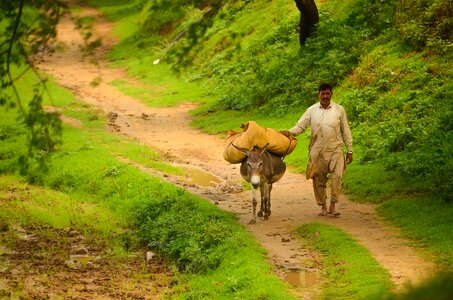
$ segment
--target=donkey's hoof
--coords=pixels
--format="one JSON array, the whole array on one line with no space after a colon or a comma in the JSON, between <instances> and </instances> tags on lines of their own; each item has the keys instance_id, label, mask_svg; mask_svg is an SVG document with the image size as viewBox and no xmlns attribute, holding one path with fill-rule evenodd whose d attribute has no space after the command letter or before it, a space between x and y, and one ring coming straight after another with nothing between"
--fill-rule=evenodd
<instances>
[{"instance_id":1,"label":"donkey's hoof","mask_svg":"<svg viewBox=\"0 0 453 300\"><path fill-rule=\"evenodd\" d=\"M261 211L259 211L257 215L259 217L263 217L263 212Z\"/></svg>"},{"instance_id":2,"label":"donkey's hoof","mask_svg":"<svg viewBox=\"0 0 453 300\"><path fill-rule=\"evenodd\" d=\"M255 219L251 219L253 220L250 220L248 224L256 224L257 223Z\"/></svg>"},{"instance_id":3,"label":"donkey's hoof","mask_svg":"<svg viewBox=\"0 0 453 300\"><path fill-rule=\"evenodd\" d=\"M267 214L265 217L264 215L264 220L268 220L269 218L269 216Z\"/></svg>"}]
</instances>

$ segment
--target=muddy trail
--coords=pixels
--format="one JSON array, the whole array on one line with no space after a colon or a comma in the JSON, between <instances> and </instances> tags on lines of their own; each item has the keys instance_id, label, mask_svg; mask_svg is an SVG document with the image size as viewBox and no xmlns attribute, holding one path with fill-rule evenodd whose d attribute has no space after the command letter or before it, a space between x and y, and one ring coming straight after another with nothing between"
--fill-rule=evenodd
<instances>
[{"instance_id":1,"label":"muddy trail","mask_svg":"<svg viewBox=\"0 0 453 300\"><path fill-rule=\"evenodd\" d=\"M84 7L74 16L65 15L59 23L57 41L59 50L42 54L35 62L36 67L50 74L56 78L60 85L69 89L81 100L102 110L109 118L109 130L134 138L138 141L162 153L173 163L181 166L190 171L188 177L173 177L167 174L160 174L130 161L122 160L152 174L163 177L168 181L180 186L213 202L222 209L236 213L240 221L255 237L268 252L269 259L275 267L275 271L282 279L292 283L304 299L314 299L322 283L322 270L316 255L304 248L296 236L295 228L305 222L320 222L335 226L349 233L361 244L369 249L379 263L388 270L396 286L400 287L407 282L418 283L434 271L434 265L425 261L409 246L407 241L399 237L397 229L388 226L377 216L374 205L352 203L343 195L337 209L342 213L340 217L318 217L318 207L315 202L311 182L306 180L303 174L298 174L288 171L282 179L274 185L272 196L272 214L268 221L258 219L256 224L248 224L251 218L251 190L243 191L241 187L242 178L239 173L239 165L231 165L224 160L222 155L225 143L224 138L206 134L191 127L189 111L197 106L189 102L178 107L164 108L149 108L139 101L123 94L108 83L119 79L139 84L126 76L124 70L114 69L107 66L104 56L115 40L110 33L113 25L104 20L99 12L88 7ZM94 52L96 64L93 59L84 58L81 51L84 41L79 31L75 28L74 17L94 16L96 21L94 29L95 36L102 37L102 46ZM66 117L64 121L76 126L80 124ZM100 84L93 85L94 80Z\"/></svg>"}]
</instances>

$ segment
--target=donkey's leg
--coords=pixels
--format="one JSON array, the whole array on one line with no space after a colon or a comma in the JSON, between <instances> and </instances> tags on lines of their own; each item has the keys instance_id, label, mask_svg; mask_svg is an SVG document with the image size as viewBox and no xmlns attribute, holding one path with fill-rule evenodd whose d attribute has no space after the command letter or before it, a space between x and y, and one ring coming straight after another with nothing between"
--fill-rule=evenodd
<instances>
[{"instance_id":1,"label":"donkey's leg","mask_svg":"<svg viewBox=\"0 0 453 300\"><path fill-rule=\"evenodd\" d=\"M253 198L252 202L253 210L253 219L248 223L251 224L255 224L256 222L256 214L257 198L256 200L257 189L253 188L252 187L252 192Z\"/></svg>"},{"instance_id":2,"label":"donkey's leg","mask_svg":"<svg viewBox=\"0 0 453 300\"><path fill-rule=\"evenodd\" d=\"M267 202L266 209L267 207L266 213L269 217L271 214L271 195L272 187L273 187L272 183L270 183L268 188L267 195Z\"/></svg>"},{"instance_id":3,"label":"donkey's leg","mask_svg":"<svg viewBox=\"0 0 453 300\"><path fill-rule=\"evenodd\" d=\"M260 184L260 198L261 200L260 205L260 209L258 213L258 217L263 217L265 210L264 198L265 192L264 184L262 181Z\"/></svg>"},{"instance_id":4,"label":"donkey's leg","mask_svg":"<svg viewBox=\"0 0 453 300\"><path fill-rule=\"evenodd\" d=\"M271 184L264 183L266 184L263 184L264 188L263 189L264 195L262 199L262 201L264 208L264 220L268 220L271 213L271 198L270 198L272 186Z\"/></svg>"}]
</instances>

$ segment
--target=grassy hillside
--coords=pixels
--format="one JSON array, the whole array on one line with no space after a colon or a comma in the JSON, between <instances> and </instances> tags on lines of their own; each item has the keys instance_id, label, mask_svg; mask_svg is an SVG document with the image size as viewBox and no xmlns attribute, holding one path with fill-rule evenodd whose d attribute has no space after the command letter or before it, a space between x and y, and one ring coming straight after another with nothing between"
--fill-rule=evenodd
<instances>
[{"instance_id":1,"label":"grassy hillside","mask_svg":"<svg viewBox=\"0 0 453 300\"><path fill-rule=\"evenodd\" d=\"M435 193L447 200L451 200L452 180L443 180L452 176L452 93L453 72L451 66L453 47L452 3L448 0L426 1L382 1L378 3L370 0L319 1L320 22L317 31L301 49L298 43L297 28L300 15L292 1L275 0L263 5L258 1L223 1L221 9L214 5L216 1L197 1L147 2L138 0L126 3L118 0L94 1L119 23L117 34L124 39L111 54L112 59L129 68L131 74L146 80L158 80L152 62L157 59L179 71L187 81L201 83L205 86L204 94L192 96L205 104L205 108L199 110L197 126L204 127L207 131L222 132L234 125L227 121L223 127L219 122L225 120L225 112L238 111L242 114L253 112L253 117L270 116L279 121L272 125L283 129L293 125L306 107L317 101L316 89L321 80L336 84L334 100L345 106L352 126L358 161L362 164L377 163L390 172L396 171L414 191ZM137 56L132 58L128 55L132 49ZM424 181L423 186L417 185L415 181Z\"/></svg>"},{"instance_id":2,"label":"grassy hillside","mask_svg":"<svg viewBox=\"0 0 453 300\"><path fill-rule=\"evenodd\" d=\"M298 42L299 13L292 1L275 0L262 5L261 1L221 1L221 6L217 7L218 1L142 1L128 2L117 0L115 5L104 6L103 0L90 2L104 7L113 19L120 23L117 34L125 39L112 52L112 59L129 68L131 74L146 80L156 80L152 62L157 59L180 72L185 80L205 85L204 95L193 97L207 105L198 111L199 125L209 131L223 132L233 124L225 121L232 111L252 112L254 118L269 116L282 122L272 124L283 129L293 125L306 107L317 101L316 88L320 82L327 81L336 84L334 100L345 106L352 126L358 161L362 164L377 163L387 170L397 170L399 176L424 182L424 186L412 185L415 191L434 193L450 201L452 192L452 144L452 83L453 29L452 18L453 4L447 0L419 1L382 1L378 3L370 0L318 1L320 21L317 31L301 49ZM132 50L139 56L132 58L128 55Z\"/></svg>"},{"instance_id":3,"label":"grassy hillside","mask_svg":"<svg viewBox=\"0 0 453 300\"><path fill-rule=\"evenodd\" d=\"M443 225L451 223L453 208L451 204L453 168L452 118L453 106L452 95L453 71L452 2L447 0L411 1L334 0L317 2L320 14L320 23L317 31L301 49L298 42L299 13L292 1L273 0L263 5L261 1L227 1L217 10L216 1L122 1L93 1L117 24L115 32L122 39L109 55L113 63L127 68L130 74L146 83L163 83L179 74L179 81L186 84L171 88L170 102L193 101L203 105L195 111L194 125L211 133L222 134L231 128L238 129L240 123L252 119L265 126L285 130L293 125L308 106L317 101L317 86L322 80L335 83L334 100L345 106L354 136L355 163L348 167L344 182L345 190L354 201L385 203L380 210L385 217L403 228L403 233L419 242L420 246L429 247L441 264L451 267L453 260L449 252L453 245L450 229ZM303 172L306 162L309 133L299 136L299 147L285 160L297 170ZM431 211L445 211L430 224L439 234L439 241L433 241L421 216L433 218ZM179 96L188 90L192 92L184 98ZM170 76L168 70L178 71ZM404 217L399 212L404 207Z\"/></svg>"}]
</instances>

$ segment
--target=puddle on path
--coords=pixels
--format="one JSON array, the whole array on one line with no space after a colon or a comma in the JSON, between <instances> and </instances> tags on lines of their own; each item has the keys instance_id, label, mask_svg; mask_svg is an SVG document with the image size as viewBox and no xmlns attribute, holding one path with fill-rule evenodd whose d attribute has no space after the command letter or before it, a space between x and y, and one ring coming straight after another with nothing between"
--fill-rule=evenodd
<instances>
[{"instance_id":1,"label":"puddle on path","mask_svg":"<svg viewBox=\"0 0 453 300\"><path fill-rule=\"evenodd\" d=\"M317 283L318 282L318 278L317 277L316 272L309 270L288 270L285 274L285 281L296 287L309 287Z\"/></svg>"},{"instance_id":2,"label":"puddle on path","mask_svg":"<svg viewBox=\"0 0 453 300\"><path fill-rule=\"evenodd\" d=\"M189 183L207 187L208 186L215 186L220 183L221 183L221 179L210 173L198 168L186 166L178 166L183 169L184 175L184 180L188 182Z\"/></svg>"}]
</instances>

